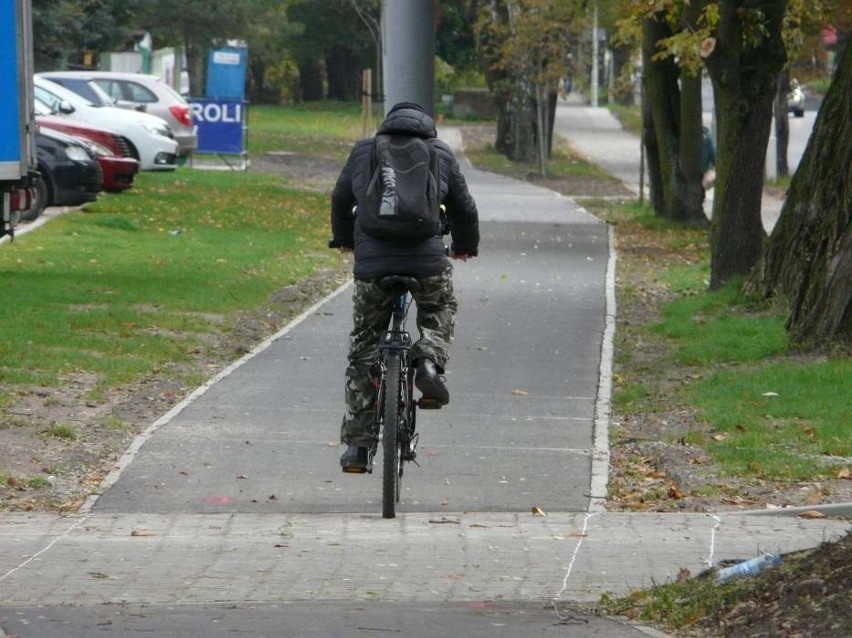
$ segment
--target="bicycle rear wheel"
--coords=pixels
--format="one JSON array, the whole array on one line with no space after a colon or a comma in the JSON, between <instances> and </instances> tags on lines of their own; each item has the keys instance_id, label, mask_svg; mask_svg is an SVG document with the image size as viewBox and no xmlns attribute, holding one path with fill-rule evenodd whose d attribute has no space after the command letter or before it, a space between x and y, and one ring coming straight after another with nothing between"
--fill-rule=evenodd
<instances>
[{"instance_id":1,"label":"bicycle rear wheel","mask_svg":"<svg viewBox=\"0 0 852 638\"><path fill-rule=\"evenodd\" d=\"M401 362L399 354L395 352L388 352L385 363L386 369L384 384L384 413L382 438L383 454L383 518L395 518L395 505L399 501L400 489L401 450L399 444L399 433L402 405L401 388Z\"/></svg>"}]
</instances>

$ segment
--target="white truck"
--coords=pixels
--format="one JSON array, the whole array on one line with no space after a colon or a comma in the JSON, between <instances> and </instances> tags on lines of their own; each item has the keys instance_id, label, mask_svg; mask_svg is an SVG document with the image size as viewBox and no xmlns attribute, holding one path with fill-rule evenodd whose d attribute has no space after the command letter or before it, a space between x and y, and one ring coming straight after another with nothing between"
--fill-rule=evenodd
<instances>
[{"instance_id":1,"label":"white truck","mask_svg":"<svg viewBox=\"0 0 852 638\"><path fill-rule=\"evenodd\" d=\"M35 133L33 115L32 78L33 70L31 0L0 0L0 228L0 237L12 235L20 214L30 208L34 195L33 184L36 173Z\"/></svg>"}]
</instances>

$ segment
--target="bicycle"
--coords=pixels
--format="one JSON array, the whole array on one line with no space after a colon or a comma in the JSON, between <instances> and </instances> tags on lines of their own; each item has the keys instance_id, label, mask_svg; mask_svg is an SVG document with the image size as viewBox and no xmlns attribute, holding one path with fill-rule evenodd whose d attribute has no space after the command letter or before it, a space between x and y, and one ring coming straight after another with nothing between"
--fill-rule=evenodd
<instances>
[{"instance_id":1,"label":"bicycle","mask_svg":"<svg viewBox=\"0 0 852 638\"><path fill-rule=\"evenodd\" d=\"M410 356L411 338L405 326L408 311L412 301L411 293L419 291L419 282L414 278L394 275L381 278L377 283L382 289L394 293L395 300L388 329L381 341L379 361L379 380L374 423L375 443L368 452L368 472L372 472L372 463L380 441L382 449L383 472L382 477L382 514L384 518L394 518L396 505L401 499L401 485L405 462L416 462L416 449L419 435L416 431L416 410L419 404L414 399L414 369L411 365Z\"/></svg>"},{"instance_id":2,"label":"bicycle","mask_svg":"<svg viewBox=\"0 0 852 638\"><path fill-rule=\"evenodd\" d=\"M417 462L416 449L420 434L416 432L416 409L439 409L443 406L439 401L425 397L414 400L414 379L416 370L410 359L411 337L406 328L407 314L413 300L412 293L419 292L420 284L414 276L388 275L377 280L379 287L394 294L394 303L388 327L380 343L378 363L378 387L372 431L374 442L369 448L366 472L372 474L374 460L380 444L382 449L382 514L384 518L395 518L396 506L401 501L401 483L406 462ZM332 242L328 242L331 248L338 247Z\"/></svg>"}]
</instances>

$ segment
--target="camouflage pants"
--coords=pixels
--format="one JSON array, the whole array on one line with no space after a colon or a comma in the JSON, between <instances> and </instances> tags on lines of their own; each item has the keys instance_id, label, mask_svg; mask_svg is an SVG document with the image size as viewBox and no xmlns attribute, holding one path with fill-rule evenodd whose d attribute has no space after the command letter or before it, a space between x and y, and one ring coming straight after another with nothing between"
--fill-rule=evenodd
<instances>
[{"instance_id":1,"label":"camouflage pants","mask_svg":"<svg viewBox=\"0 0 852 638\"><path fill-rule=\"evenodd\" d=\"M371 430L373 423L378 381L377 377L380 339L387 329L396 295L382 290L374 281L356 280L353 296L354 308L354 327L350 335L349 363L345 375L345 395L346 409L341 427L341 441L347 445L370 446L375 442ZM454 333L454 318L458 307L452 284L452 266L438 275L419 278L421 290L413 296L417 306L416 322L420 337L411 347L411 361L424 357L432 359L439 371L443 371L449 356L449 349Z\"/></svg>"}]
</instances>

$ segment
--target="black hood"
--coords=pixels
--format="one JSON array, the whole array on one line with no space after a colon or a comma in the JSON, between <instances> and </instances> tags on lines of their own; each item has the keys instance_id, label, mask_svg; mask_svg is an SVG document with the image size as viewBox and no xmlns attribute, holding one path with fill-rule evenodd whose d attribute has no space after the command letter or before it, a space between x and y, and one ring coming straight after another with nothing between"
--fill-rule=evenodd
<instances>
[{"instance_id":1,"label":"black hood","mask_svg":"<svg viewBox=\"0 0 852 638\"><path fill-rule=\"evenodd\" d=\"M418 104L406 102L401 102L393 106L378 129L378 134L401 134L425 138L437 138L437 133L434 121Z\"/></svg>"}]
</instances>

